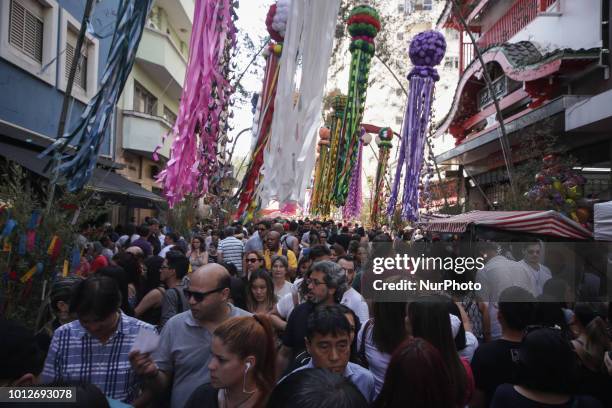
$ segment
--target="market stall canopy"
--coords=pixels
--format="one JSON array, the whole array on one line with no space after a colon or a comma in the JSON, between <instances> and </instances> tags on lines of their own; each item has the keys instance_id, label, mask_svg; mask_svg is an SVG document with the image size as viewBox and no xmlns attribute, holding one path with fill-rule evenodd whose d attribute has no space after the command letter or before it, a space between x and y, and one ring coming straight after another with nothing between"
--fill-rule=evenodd
<instances>
[{"instance_id":1,"label":"market stall canopy","mask_svg":"<svg viewBox=\"0 0 612 408\"><path fill-rule=\"evenodd\" d=\"M612 200L607 202L599 203L594 205L594 236L595 240L608 241L612 241Z\"/></svg>"},{"instance_id":2,"label":"market stall canopy","mask_svg":"<svg viewBox=\"0 0 612 408\"><path fill-rule=\"evenodd\" d=\"M588 239L592 237L592 233L581 225L566 217L558 212L550 210L551 211L474 211L445 218L428 220L423 226L424 230L430 232L440 232L461 233L465 232L470 224L520 232L565 238L580 239Z\"/></svg>"}]
</instances>

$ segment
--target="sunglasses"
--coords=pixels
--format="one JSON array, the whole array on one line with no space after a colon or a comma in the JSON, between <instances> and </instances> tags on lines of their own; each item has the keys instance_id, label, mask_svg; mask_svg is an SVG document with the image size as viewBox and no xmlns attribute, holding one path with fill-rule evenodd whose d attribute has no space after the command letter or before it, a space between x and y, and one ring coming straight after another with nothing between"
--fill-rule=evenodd
<instances>
[{"instance_id":1,"label":"sunglasses","mask_svg":"<svg viewBox=\"0 0 612 408\"><path fill-rule=\"evenodd\" d=\"M202 292L192 291L187 289L183 289L183 293L184 293L186 299L189 300L192 296L195 300L195 301L199 303L203 301L208 295L219 292L225 289L225 287L220 287L206 292Z\"/></svg>"},{"instance_id":2,"label":"sunglasses","mask_svg":"<svg viewBox=\"0 0 612 408\"><path fill-rule=\"evenodd\" d=\"M254 263L262 260L259 259L257 258L248 258L246 259L247 263Z\"/></svg>"}]
</instances>

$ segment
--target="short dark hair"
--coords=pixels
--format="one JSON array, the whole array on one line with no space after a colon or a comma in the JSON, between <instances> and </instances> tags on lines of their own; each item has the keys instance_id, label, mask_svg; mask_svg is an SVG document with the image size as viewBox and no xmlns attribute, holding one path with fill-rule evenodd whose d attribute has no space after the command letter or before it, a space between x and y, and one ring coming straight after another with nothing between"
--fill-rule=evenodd
<instances>
[{"instance_id":1,"label":"short dark hair","mask_svg":"<svg viewBox=\"0 0 612 408\"><path fill-rule=\"evenodd\" d=\"M533 323L536 309L535 299L531 293L520 287L513 286L505 289L501 292L498 305L499 309L499 313L503 316L503 319L508 327L513 330L522 330L529 325Z\"/></svg>"},{"instance_id":2,"label":"short dark hair","mask_svg":"<svg viewBox=\"0 0 612 408\"><path fill-rule=\"evenodd\" d=\"M175 243L177 243L178 242L180 238L178 234L173 232L170 232L166 234L166 237L170 238Z\"/></svg>"},{"instance_id":3,"label":"short dark hair","mask_svg":"<svg viewBox=\"0 0 612 408\"><path fill-rule=\"evenodd\" d=\"M320 305L308 316L306 336L311 341L315 334L326 335L330 334L335 335L345 334L350 335L351 331L350 325L344 314L344 311L337 305Z\"/></svg>"},{"instance_id":4,"label":"short dark hair","mask_svg":"<svg viewBox=\"0 0 612 408\"><path fill-rule=\"evenodd\" d=\"M310 259L316 259L325 256L331 256L331 251L327 246L323 245L314 245L314 246L310 248L309 255Z\"/></svg>"},{"instance_id":5,"label":"short dark hair","mask_svg":"<svg viewBox=\"0 0 612 408\"><path fill-rule=\"evenodd\" d=\"M190 264L188 259L182 252L173 249L167 252L166 257L167 262L169 267L175 270L176 277L181 280L188 273Z\"/></svg>"},{"instance_id":6,"label":"short dark hair","mask_svg":"<svg viewBox=\"0 0 612 408\"><path fill-rule=\"evenodd\" d=\"M348 262L355 262L355 258L351 255L342 255L337 258L337 261L344 260Z\"/></svg>"},{"instance_id":7,"label":"short dark hair","mask_svg":"<svg viewBox=\"0 0 612 408\"><path fill-rule=\"evenodd\" d=\"M573 388L573 380L569 374L574 372L576 363L576 357L569 341L564 335L561 330L549 328L540 328L528 333L523 339L519 351L518 365L515 384L520 385L539 391L564 393Z\"/></svg>"},{"instance_id":8,"label":"short dark hair","mask_svg":"<svg viewBox=\"0 0 612 408\"><path fill-rule=\"evenodd\" d=\"M92 316L98 319L104 319L119 309L122 303L122 296L117 282L113 279L107 276L95 275L87 279L78 283L75 287L71 297L69 309L71 313L75 313L80 316Z\"/></svg>"},{"instance_id":9,"label":"short dark hair","mask_svg":"<svg viewBox=\"0 0 612 408\"><path fill-rule=\"evenodd\" d=\"M234 227L229 226L224 229L224 238L229 237L234 235L235 231Z\"/></svg>"},{"instance_id":10,"label":"short dark hair","mask_svg":"<svg viewBox=\"0 0 612 408\"><path fill-rule=\"evenodd\" d=\"M351 381L341 376L324 369L314 368L298 371L288 376L277 385L272 392L268 401L267 408L367 408L368 404L365 398Z\"/></svg>"},{"instance_id":11,"label":"short dark hair","mask_svg":"<svg viewBox=\"0 0 612 408\"><path fill-rule=\"evenodd\" d=\"M42 371L45 359L45 353L39 346L36 340L34 333L17 322L3 319L0 322L0 362L0 379L12 382L29 373L38 376Z\"/></svg>"},{"instance_id":12,"label":"short dark hair","mask_svg":"<svg viewBox=\"0 0 612 408\"><path fill-rule=\"evenodd\" d=\"M149 234L149 230L150 232L148 225L144 224L141 224L137 229L137 233L142 237L143 237Z\"/></svg>"}]
</instances>

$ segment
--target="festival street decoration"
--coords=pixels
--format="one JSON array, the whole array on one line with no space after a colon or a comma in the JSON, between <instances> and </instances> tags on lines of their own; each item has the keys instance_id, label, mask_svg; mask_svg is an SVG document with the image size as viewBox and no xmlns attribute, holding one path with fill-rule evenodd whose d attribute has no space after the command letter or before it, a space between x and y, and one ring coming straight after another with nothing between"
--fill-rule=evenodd
<instances>
[{"instance_id":1,"label":"festival street decoration","mask_svg":"<svg viewBox=\"0 0 612 408\"><path fill-rule=\"evenodd\" d=\"M266 65L262 91L258 103L254 128L254 133L256 137L256 141L240 190L238 209L234 215L235 219L241 218L247 212L247 218L251 217L253 211L256 207L256 192L261 179L261 170L264 159L264 150L268 144L274 111L276 92L278 81L280 59L291 0L280 0L271 6L267 15L266 26L271 38L276 42L271 41L264 53L266 60Z\"/></svg>"},{"instance_id":2,"label":"festival street decoration","mask_svg":"<svg viewBox=\"0 0 612 408\"><path fill-rule=\"evenodd\" d=\"M209 179L217 170L217 143L226 130L230 95L234 92L230 81L229 56L235 52L236 29L234 23L235 17L232 0L196 0L192 32L190 43L190 55L178 115L172 131L175 136L166 168L160 174L158 179L163 185L164 192L171 208L188 194L200 197L208 191Z\"/></svg>"},{"instance_id":3,"label":"festival street decoration","mask_svg":"<svg viewBox=\"0 0 612 408\"><path fill-rule=\"evenodd\" d=\"M394 214L400 191L400 184L402 180L402 171L405 170L403 182L403 197L401 203L401 219L413 221L418 219L419 199L419 185L424 153L425 137L431 114L431 106L434 87L434 83L440 78L435 66L440 64L444 56L446 48L446 43L442 34L436 31L425 31L415 36L410 43L409 56L414 67L408 76L410 82L409 95L405 117L397 167L387 208L387 217Z\"/></svg>"},{"instance_id":4,"label":"festival street decoration","mask_svg":"<svg viewBox=\"0 0 612 408\"><path fill-rule=\"evenodd\" d=\"M279 201L281 211L296 207L297 203L303 203L315 161L315 151L317 130L320 126L320 114L324 89L332 51L336 20L340 5L340 0L315 1L314 2L292 1L283 45L275 106L275 111L269 144L265 150L262 187L259 195L264 207L273 200ZM301 62L301 76L299 85L296 80L300 60Z\"/></svg>"},{"instance_id":5,"label":"festival street decoration","mask_svg":"<svg viewBox=\"0 0 612 408\"><path fill-rule=\"evenodd\" d=\"M316 184L316 196L310 210L312 214L325 216L330 215L333 196L336 165L340 145L341 133L344 114L348 98L344 95L337 95L333 97L332 104L333 111L331 117L331 124L329 138L329 147L328 160L324 161L320 160L321 173L320 182Z\"/></svg>"},{"instance_id":6,"label":"festival street decoration","mask_svg":"<svg viewBox=\"0 0 612 408\"><path fill-rule=\"evenodd\" d=\"M535 184L525 195L539 207L554 209L566 215L576 222L586 226L591 216L591 212L588 206L581 205L582 193L587 180L561 161L558 155L554 154L548 154L542 158L542 170L535 175Z\"/></svg>"},{"instance_id":7,"label":"festival street decoration","mask_svg":"<svg viewBox=\"0 0 612 408\"><path fill-rule=\"evenodd\" d=\"M381 28L379 13L372 7L365 5L355 7L351 12L347 24L351 38L350 51L352 56L350 65L348 98L343 119L342 129L340 133L339 148L336 165L336 175L334 185L334 201L337 206L341 206L345 204L348 195L352 173L356 162L359 149L359 129L363 116L371 61L375 51L374 39Z\"/></svg>"},{"instance_id":8,"label":"festival street decoration","mask_svg":"<svg viewBox=\"0 0 612 408\"><path fill-rule=\"evenodd\" d=\"M389 128L382 128L379 133L376 139L379 149L378 162L374 184L374 190L370 218L371 225L376 226L378 225L378 221L381 214L381 205L385 181L385 177L388 165L389 158L392 145L393 131Z\"/></svg>"},{"instance_id":9,"label":"festival street decoration","mask_svg":"<svg viewBox=\"0 0 612 408\"><path fill-rule=\"evenodd\" d=\"M358 151L356 164L353 168L346 202L343 208L343 217L345 220L358 218L361 213L362 205L362 180L361 176L362 172L362 165L363 147L368 144L366 137L368 137L371 141L371 135L367 134L365 129L362 127L360 131L359 149Z\"/></svg>"},{"instance_id":10,"label":"festival street decoration","mask_svg":"<svg viewBox=\"0 0 612 408\"><path fill-rule=\"evenodd\" d=\"M322 127L319 131L319 135L320 139L317 148L318 157L315 166L315 172L312 195L311 194L310 212L314 214L320 202L323 191L323 176L329 162L329 156L331 132L328 127Z\"/></svg>"},{"instance_id":11,"label":"festival street decoration","mask_svg":"<svg viewBox=\"0 0 612 408\"><path fill-rule=\"evenodd\" d=\"M110 47L109 57L97 92L87 105L76 125L70 133L58 139L38 156L42 157L54 152L63 154L69 145L77 146L75 155L64 155L56 170L58 177L66 177L68 190L72 192L81 190L91 178L96 164L102 143L112 122L115 107L134 64L136 53L153 0L122 0L117 11L117 21Z\"/></svg>"}]
</instances>

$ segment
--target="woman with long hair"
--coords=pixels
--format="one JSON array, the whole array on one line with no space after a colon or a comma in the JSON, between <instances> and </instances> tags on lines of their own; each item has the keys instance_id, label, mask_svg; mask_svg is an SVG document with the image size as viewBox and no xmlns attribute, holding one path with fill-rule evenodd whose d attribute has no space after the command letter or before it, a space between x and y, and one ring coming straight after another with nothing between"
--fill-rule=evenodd
<instances>
[{"instance_id":1,"label":"woman with long hair","mask_svg":"<svg viewBox=\"0 0 612 408\"><path fill-rule=\"evenodd\" d=\"M405 324L406 316L406 302L374 302L372 307L373 311L373 318L363 323L360 331L357 337L357 349L362 361L366 364L374 376L375 382L375 391L377 395L382 389L386 371L393 352L408 335Z\"/></svg>"},{"instance_id":2,"label":"woman with long hair","mask_svg":"<svg viewBox=\"0 0 612 408\"><path fill-rule=\"evenodd\" d=\"M255 315L247 317L237 317L229 319L216 328L213 334L211 346L211 359L207 366L210 372L210 383L202 385L194 391L186 404L185 408L205 407L210 408L261 408L265 406L275 381L275 371L276 351L272 326L268 317L263 315Z\"/></svg>"},{"instance_id":3,"label":"woman with long hair","mask_svg":"<svg viewBox=\"0 0 612 408\"><path fill-rule=\"evenodd\" d=\"M198 236L194 236L191 241L188 251L186 255L189 259L190 264L193 271L202 266L208 264L208 253L205 247L205 241L202 237Z\"/></svg>"},{"instance_id":4,"label":"woman with long hair","mask_svg":"<svg viewBox=\"0 0 612 408\"><path fill-rule=\"evenodd\" d=\"M271 272L274 285L274 293L277 297L279 299L285 295L291 293L293 285L287 280L288 274L288 262L287 257L281 255L277 255L272 257L271 264L272 264L272 268Z\"/></svg>"},{"instance_id":5,"label":"woman with long hair","mask_svg":"<svg viewBox=\"0 0 612 408\"><path fill-rule=\"evenodd\" d=\"M440 352L426 340L417 337L405 340L394 352L387 368L384 384L380 393L371 408L450 408L456 405L454 402L451 376Z\"/></svg>"},{"instance_id":6,"label":"woman with long hair","mask_svg":"<svg viewBox=\"0 0 612 408\"><path fill-rule=\"evenodd\" d=\"M127 251L115 255L112 260L114 264L120 267L124 270L126 279L128 286L127 301L130 305L132 309L135 308L138 303L142 298L143 269L138 257Z\"/></svg>"},{"instance_id":7,"label":"woman with long hair","mask_svg":"<svg viewBox=\"0 0 612 408\"><path fill-rule=\"evenodd\" d=\"M247 310L252 313L259 313L266 314L272 312L277 301L276 295L274 293L274 285L271 277L265 270L259 269L252 273L247 283L246 298Z\"/></svg>"},{"instance_id":8,"label":"woman with long hair","mask_svg":"<svg viewBox=\"0 0 612 408\"><path fill-rule=\"evenodd\" d=\"M436 347L441 354L451 377L453 400L456 406L464 406L470 401L475 386L472 372L468 361L459 357L452 332L448 305L450 299L437 295L427 295L419 298L408 306L407 322L412 336L423 338Z\"/></svg>"},{"instance_id":9,"label":"woman with long hair","mask_svg":"<svg viewBox=\"0 0 612 408\"><path fill-rule=\"evenodd\" d=\"M144 262L146 269L146 277L144 283L144 295L134 310L135 316L139 319L155 326L159 325L161 317L161 307L166 288L160 278L160 271L165 259L158 256L154 256L146 259Z\"/></svg>"}]
</instances>

